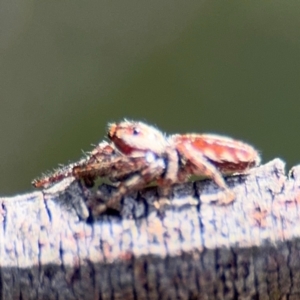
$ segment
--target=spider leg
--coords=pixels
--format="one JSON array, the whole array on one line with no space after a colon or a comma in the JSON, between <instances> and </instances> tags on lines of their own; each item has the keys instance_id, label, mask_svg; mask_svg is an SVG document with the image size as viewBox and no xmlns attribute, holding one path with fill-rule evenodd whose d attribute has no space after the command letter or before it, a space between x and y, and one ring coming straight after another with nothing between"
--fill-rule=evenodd
<instances>
[{"instance_id":1,"label":"spider leg","mask_svg":"<svg viewBox=\"0 0 300 300\"><path fill-rule=\"evenodd\" d=\"M176 146L180 154L187 160L187 164L191 163L190 169L191 171L191 175L210 177L220 188L224 190L225 195L218 200L218 204L228 204L232 202L235 198L235 193L230 190L225 181L220 171L206 158L197 150L188 143L184 143Z\"/></svg>"},{"instance_id":2,"label":"spider leg","mask_svg":"<svg viewBox=\"0 0 300 300\"><path fill-rule=\"evenodd\" d=\"M118 184L117 191L112 194L108 199L100 192L97 193L97 196L106 202L94 206L93 209L93 215L99 215L106 211L109 207L110 208L120 211L120 202L123 196L127 195L131 192L140 190L152 182L157 180L163 173L165 169L165 164L164 160L160 158L156 158L153 161L149 162L149 160L146 156L146 161L139 163L136 167L137 170L128 170L128 174L126 174L126 179L123 180Z\"/></svg>"},{"instance_id":3,"label":"spider leg","mask_svg":"<svg viewBox=\"0 0 300 300\"><path fill-rule=\"evenodd\" d=\"M112 144L110 144L104 141L100 143L85 157L78 161L65 166L59 168L50 174L36 179L32 181L33 186L37 188L45 188L54 184L66 178L73 177L78 178L83 178L87 186L92 186L95 178L89 171L86 167L90 164L97 162L102 162L109 161L113 157L121 156L116 151ZM78 176L74 176L76 175L73 170L78 170ZM83 173L85 174L83 177Z\"/></svg>"},{"instance_id":4,"label":"spider leg","mask_svg":"<svg viewBox=\"0 0 300 300\"><path fill-rule=\"evenodd\" d=\"M160 195L159 200L154 206L158 209L165 204L169 204L169 198L171 191L171 186L176 183L178 183L179 179L182 177L181 174L182 173L179 168L179 155L177 151L172 147L169 146L165 149L166 163L164 175L163 172L156 181L157 181L159 188L158 190Z\"/></svg>"},{"instance_id":5,"label":"spider leg","mask_svg":"<svg viewBox=\"0 0 300 300\"><path fill-rule=\"evenodd\" d=\"M101 162L104 160L108 160L112 157L118 156L119 154L116 150L114 146L112 144L105 141L99 143L93 150L88 153L88 157L82 160L82 162L87 163Z\"/></svg>"},{"instance_id":6,"label":"spider leg","mask_svg":"<svg viewBox=\"0 0 300 300\"><path fill-rule=\"evenodd\" d=\"M148 164L147 160L143 157L131 157L119 155L120 156L113 157L108 160L105 160L101 162L90 163L86 164L78 165L73 168L73 176L78 179L89 177L95 178L98 177L108 177L112 181L121 181L125 179L133 173L142 170Z\"/></svg>"},{"instance_id":7,"label":"spider leg","mask_svg":"<svg viewBox=\"0 0 300 300\"><path fill-rule=\"evenodd\" d=\"M163 185L166 185L170 186L175 183L178 182L179 162L178 152L171 147L167 147L165 151L165 152L167 159L167 164L165 174L163 180L162 178Z\"/></svg>"},{"instance_id":8,"label":"spider leg","mask_svg":"<svg viewBox=\"0 0 300 300\"><path fill-rule=\"evenodd\" d=\"M87 160L83 160L73 166L71 172L73 177L77 179L82 179L84 182L86 187L93 187L96 177L103 177L107 176L107 173L109 173L111 164L109 161L105 161L106 157L101 159L103 160L101 161L98 157L96 161L100 161L102 162L95 162L95 158L88 157L90 158Z\"/></svg>"},{"instance_id":9,"label":"spider leg","mask_svg":"<svg viewBox=\"0 0 300 300\"><path fill-rule=\"evenodd\" d=\"M83 179L87 187L93 187L96 177L106 177L111 174L114 170L113 166L118 165L120 170L122 169L122 165L118 162L122 160L126 163L124 157L117 152L113 145L108 143L105 141L100 143L90 152L89 152L87 157L82 159L78 163L73 164L72 171L72 175L77 179ZM118 169L118 167L114 169Z\"/></svg>"}]
</instances>

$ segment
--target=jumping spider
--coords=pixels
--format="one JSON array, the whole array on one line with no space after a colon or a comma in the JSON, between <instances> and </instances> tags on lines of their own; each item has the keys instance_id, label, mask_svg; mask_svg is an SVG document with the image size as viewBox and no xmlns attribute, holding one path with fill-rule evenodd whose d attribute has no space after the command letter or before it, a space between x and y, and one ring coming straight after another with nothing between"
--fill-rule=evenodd
<instances>
[{"instance_id":1,"label":"jumping spider","mask_svg":"<svg viewBox=\"0 0 300 300\"><path fill-rule=\"evenodd\" d=\"M191 175L210 177L223 191L223 196L218 199L218 204L229 204L234 200L235 196L224 181L223 174L245 173L249 169L259 165L260 159L258 152L251 146L242 142L230 138L208 134L178 134L167 136L157 129L145 123L125 120L119 123L113 123L109 125L108 136L111 142L101 142L82 160L59 169L52 174L32 182L35 187L46 187L67 177L73 177L77 179L83 179L86 185L92 185L96 177L106 177L117 183L117 190L104 204L98 205L97 212L101 213L108 208L118 208L121 198L129 192L138 190L153 182L162 188L168 190L173 184L187 181ZM104 195L98 195L101 199Z\"/></svg>"}]
</instances>

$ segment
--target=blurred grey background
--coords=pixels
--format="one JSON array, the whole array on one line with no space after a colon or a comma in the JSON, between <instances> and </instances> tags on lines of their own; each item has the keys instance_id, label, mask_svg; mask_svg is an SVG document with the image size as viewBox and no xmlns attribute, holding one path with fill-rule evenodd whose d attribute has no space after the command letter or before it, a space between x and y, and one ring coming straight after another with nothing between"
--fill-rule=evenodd
<instances>
[{"instance_id":1,"label":"blurred grey background","mask_svg":"<svg viewBox=\"0 0 300 300\"><path fill-rule=\"evenodd\" d=\"M43 172L57 167L59 163L66 163L79 159L82 155L81 150L91 150L91 146L104 138L107 122L130 118L145 121L155 125L167 132L210 132L224 134L246 141L254 145L261 151L264 163L275 157L281 157L291 166L300 162L300 140L298 132L300 121L300 1L275 1L198 1L158 0L146 1L49 1L17 0L0 2L0 13L0 195L9 195L31 190L31 180Z\"/></svg>"}]
</instances>

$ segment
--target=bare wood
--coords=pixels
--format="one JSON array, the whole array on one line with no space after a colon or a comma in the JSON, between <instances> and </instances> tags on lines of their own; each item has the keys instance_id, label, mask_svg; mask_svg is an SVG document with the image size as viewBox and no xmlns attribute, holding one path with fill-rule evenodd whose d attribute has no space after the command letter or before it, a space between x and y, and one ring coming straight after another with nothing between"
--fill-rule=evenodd
<instances>
[{"instance_id":1,"label":"bare wood","mask_svg":"<svg viewBox=\"0 0 300 300\"><path fill-rule=\"evenodd\" d=\"M157 212L157 188L151 188L124 200L121 216L105 215L96 220L88 218L89 213L85 205L85 194L80 183L66 180L48 190L7 198L0 198L0 266L1 278L0 285L1 299L189 299L300 299L300 214L298 206L300 199L300 167L294 167L292 179L285 176L284 163L278 159L254 170L247 176L228 177L227 182L238 197L232 205L220 206L210 202L218 198L218 188L209 181L188 183L174 187L169 206L163 211Z\"/></svg>"}]
</instances>

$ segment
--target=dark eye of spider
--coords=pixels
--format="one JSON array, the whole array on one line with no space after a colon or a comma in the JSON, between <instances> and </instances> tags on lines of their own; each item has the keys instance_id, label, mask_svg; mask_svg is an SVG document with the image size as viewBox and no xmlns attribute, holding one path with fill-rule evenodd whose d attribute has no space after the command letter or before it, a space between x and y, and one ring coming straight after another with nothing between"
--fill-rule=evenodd
<instances>
[{"instance_id":1,"label":"dark eye of spider","mask_svg":"<svg viewBox=\"0 0 300 300\"><path fill-rule=\"evenodd\" d=\"M133 135L139 135L140 131L138 128L133 128Z\"/></svg>"}]
</instances>

